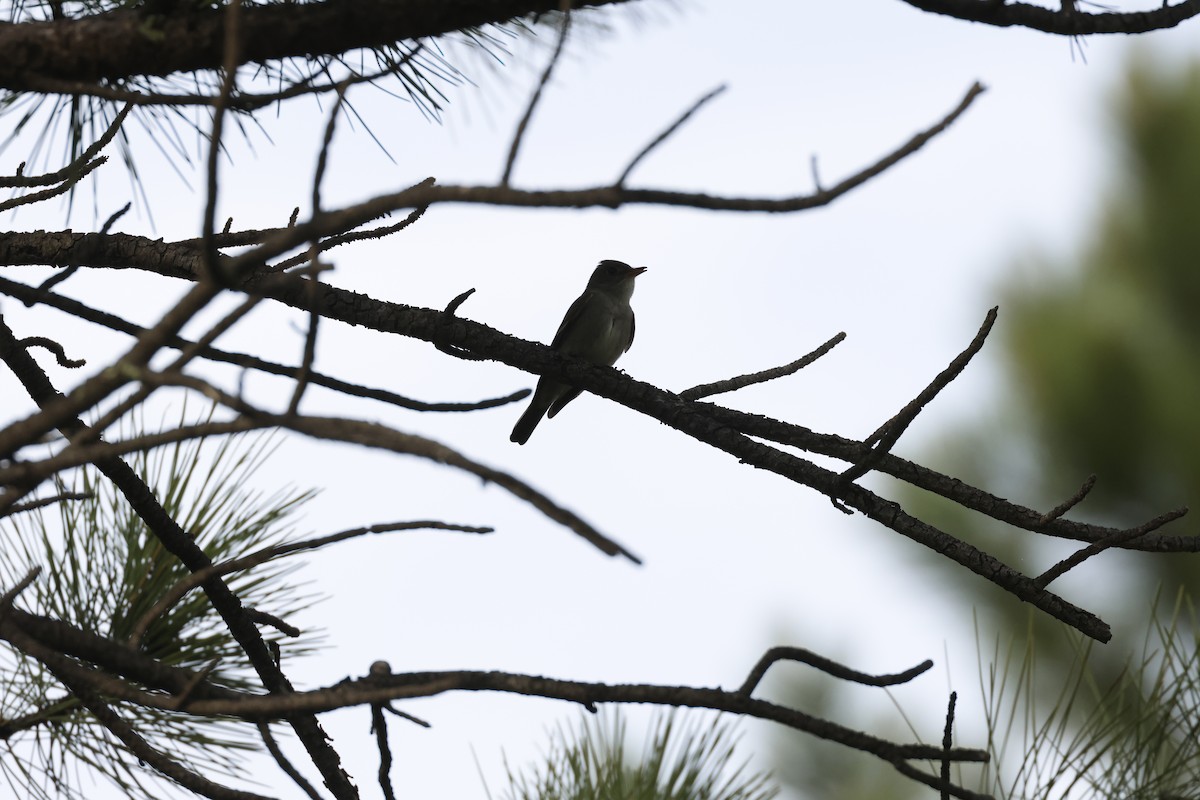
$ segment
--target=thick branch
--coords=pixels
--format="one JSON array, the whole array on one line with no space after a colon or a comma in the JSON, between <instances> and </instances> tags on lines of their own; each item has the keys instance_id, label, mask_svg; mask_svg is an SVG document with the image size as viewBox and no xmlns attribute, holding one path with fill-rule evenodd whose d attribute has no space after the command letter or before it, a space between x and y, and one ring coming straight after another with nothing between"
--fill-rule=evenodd
<instances>
[{"instance_id":1,"label":"thick branch","mask_svg":"<svg viewBox=\"0 0 1200 800\"><path fill-rule=\"evenodd\" d=\"M138 12L112 12L75 19L0 25L0 89L31 90L30 77L89 82L219 69L224 55L224 11L199 4L184 4L168 16L150 18ZM375 48L509 20L558 8L558 0L332 0L328 2L248 5L241 10L241 64L258 64L289 58L310 58L341 54L360 48ZM586 4L594 6L622 3L628 0L594 0Z\"/></svg>"},{"instance_id":2,"label":"thick branch","mask_svg":"<svg viewBox=\"0 0 1200 800\"><path fill-rule=\"evenodd\" d=\"M530 395L530 390L522 389L507 395L473 402L427 402L414 399L386 390L351 383L317 372L312 372L309 377L310 382L347 395L372 399L410 410L425 412L465 412L495 408L521 400ZM23 301L28 305L40 303L101 326L136 337L143 335L147 330L114 314L92 308L76 300L0 277L0 292ZM200 355L207 360L226 363L284 377L294 375L297 368L264 360L252 355L227 351L209 346L199 349ZM177 336L169 339L165 344L178 351L193 347L195 343Z\"/></svg>"},{"instance_id":3,"label":"thick branch","mask_svg":"<svg viewBox=\"0 0 1200 800\"><path fill-rule=\"evenodd\" d=\"M1056 10L1026 3L995 0L903 0L908 4L923 11L955 17L959 19L1002 27L1020 26L1058 35L1074 36L1096 34L1137 34L1173 27L1200 13L1200 0L1185 0L1172 6L1164 2L1161 8L1148 11L1128 12L1105 11L1098 13L1085 13L1066 3L1067 10Z\"/></svg>"}]
</instances>

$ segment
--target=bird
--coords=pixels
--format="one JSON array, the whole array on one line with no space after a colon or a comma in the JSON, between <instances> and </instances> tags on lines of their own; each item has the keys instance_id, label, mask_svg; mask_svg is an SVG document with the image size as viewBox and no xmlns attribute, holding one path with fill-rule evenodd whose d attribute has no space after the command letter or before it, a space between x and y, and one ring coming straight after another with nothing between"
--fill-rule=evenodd
<instances>
[{"instance_id":1,"label":"bird","mask_svg":"<svg viewBox=\"0 0 1200 800\"><path fill-rule=\"evenodd\" d=\"M570 306L551 343L551 347L560 353L579 357L604 366L612 366L622 354L630 348L635 335L635 318L630 303L636 277L647 271L647 267L632 267L621 261L603 259L594 270L584 291ZM581 393L581 389L554 377L543 376L539 380L529 405L514 427L510 437L510 441L523 445L544 416L553 417Z\"/></svg>"}]
</instances>

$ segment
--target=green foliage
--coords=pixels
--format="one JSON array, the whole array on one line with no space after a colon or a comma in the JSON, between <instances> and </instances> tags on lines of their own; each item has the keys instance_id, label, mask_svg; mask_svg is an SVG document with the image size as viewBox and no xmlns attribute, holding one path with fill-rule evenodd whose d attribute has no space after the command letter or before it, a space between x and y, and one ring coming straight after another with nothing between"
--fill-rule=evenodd
<instances>
[{"instance_id":1,"label":"green foliage","mask_svg":"<svg viewBox=\"0 0 1200 800\"><path fill-rule=\"evenodd\" d=\"M1070 800L1074 798L1128 800L1200 797L1200 647L1195 610L1182 591L1164 619L1155 608L1141 655L1130 660L1114 679L1102 680L1091 670L1095 644L1074 632L1065 632L1074 655L1064 680L1053 670L1047 687L1032 627L1021 645L1012 636L1003 652L997 638L992 665L980 668L992 761L983 787L998 797L1026 800Z\"/></svg>"},{"instance_id":2,"label":"green foliage","mask_svg":"<svg viewBox=\"0 0 1200 800\"><path fill-rule=\"evenodd\" d=\"M627 739L625 720L616 712L583 717L573 730L558 729L544 762L522 774L508 773L510 785L501 796L504 800L771 800L777 793L765 775L750 773L745 763L737 764L733 758L737 737L732 726L693 715L689 724L680 724L680 714L673 711L657 717L640 758L632 755Z\"/></svg>"},{"instance_id":3,"label":"green foliage","mask_svg":"<svg viewBox=\"0 0 1200 800\"><path fill-rule=\"evenodd\" d=\"M1028 505L1047 510L1071 495L1089 473L1099 476L1095 489L1071 515L1121 527L1136 525L1164 511L1184 505L1200 507L1200 285L1195 253L1200 252L1200 226L1194 223L1200 203L1200 135L1200 64L1167 72L1138 59L1114 99L1115 146L1124 157L1099 210L1091 237L1066 264L1042 255L1026 259L1021 280L1009 280L1000 303L1007 391L970 431L951 431L943 440L936 463L950 473ZM1062 545L980 520L977 516L911 490L903 503L921 516L1034 575L1066 554ZM1092 573L1118 561L1120 584L1083 602L1118 627L1131 618L1128 592L1150 594L1160 583L1169 592L1181 585L1200 592L1193 558L1187 556L1121 557L1111 552L1082 567ZM967 578L961 585L1004 614L1019 614L1019 605ZM1180 524L1162 532L1182 533Z\"/></svg>"},{"instance_id":4,"label":"green foliage","mask_svg":"<svg viewBox=\"0 0 1200 800\"><path fill-rule=\"evenodd\" d=\"M21 606L123 643L145 611L189 572L160 543L117 491L92 467L78 470L73 485L59 488L90 493L91 497L7 518L0 530L0 585L11 586L35 565L44 571L19 600ZM216 563L280 542L292 532L291 518L314 493L289 490L267 495L247 488L248 480L270 454L269 436L230 437L208 447L200 442L182 443L131 458L131 463L169 514L194 537ZM0 656L0 716L7 721L20 720L0 769L24 798L83 797L75 780L81 763L104 775L134 797L158 797L163 789L157 777L148 783L142 767L74 698L68 697L41 663L6 650ZM141 650L169 664L198 669L217 661L210 680L244 690L257 685L242 651L200 590L194 590L149 625ZM197 768L228 771L239 762L239 753L257 745L257 735L252 727L170 714L145 708L118 706L116 710L156 747ZM293 568L267 564L248 572L231 574L225 579L246 605L294 614L315 600L286 579ZM317 644L310 634L297 640L276 637L284 658L311 652Z\"/></svg>"},{"instance_id":5,"label":"green foliage","mask_svg":"<svg viewBox=\"0 0 1200 800\"><path fill-rule=\"evenodd\" d=\"M1200 270L1196 270L1196 253L1200 252L1200 225L1196 225L1196 210L1200 205L1200 151L1193 145L1200 135L1200 65L1167 75L1140 61L1135 64L1115 105L1125 166L1078 266L1058 281L1045 281L1045 275L1063 271L1051 263L1037 265L1038 282L1011 290L1002 306L1009 312L1007 345L1013 374L1027 406L1050 473L1100 474L1103 489L1088 503L1122 523L1132 523L1177 505L1200 487L1200 323Z\"/></svg>"},{"instance_id":6,"label":"green foliage","mask_svg":"<svg viewBox=\"0 0 1200 800\"><path fill-rule=\"evenodd\" d=\"M1200 65L1168 72L1137 59L1114 97L1114 142L1123 157L1084 245L1064 262L1038 254L1005 272L998 340L990 341L985 357L1002 347L1006 376L1003 393L964 430L948 431L921 461L1022 504L1048 510L1074 493L1089 473L1098 475L1096 488L1070 515L1125 528L1182 505L1200 508L1200 270L1196 264L1200 246ZM1200 798L1200 675L1194 618L1173 613L1167 623L1151 622L1141 657L1127 655L1149 626L1140 611L1159 586L1166 596L1200 591L1194 556L1136 555L1112 551L1093 559L1053 586L1114 624L1116 642L1097 649L977 577L930 561L939 582L953 584L963 606L981 606L987 630L1019 631L1027 642L1019 653L1011 643L1000 667L982 672L993 751L1000 770L984 789L1009 798ZM902 506L923 518L1029 574L1036 575L1081 545L1013 530L921 491L900 487ZM826 762L826 781L844 765ZM1186 533L1179 523L1163 533Z\"/></svg>"}]
</instances>

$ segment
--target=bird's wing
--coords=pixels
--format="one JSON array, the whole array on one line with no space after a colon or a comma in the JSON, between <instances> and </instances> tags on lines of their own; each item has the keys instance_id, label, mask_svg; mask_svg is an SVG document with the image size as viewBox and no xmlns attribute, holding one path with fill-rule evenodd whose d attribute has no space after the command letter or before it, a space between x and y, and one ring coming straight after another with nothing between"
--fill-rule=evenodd
<instances>
[{"instance_id":1,"label":"bird's wing","mask_svg":"<svg viewBox=\"0 0 1200 800\"><path fill-rule=\"evenodd\" d=\"M631 348L635 335L636 327L635 323L636 319L631 310L630 315L630 326L629 339L622 352L626 352Z\"/></svg>"},{"instance_id":2,"label":"bird's wing","mask_svg":"<svg viewBox=\"0 0 1200 800\"><path fill-rule=\"evenodd\" d=\"M551 343L551 347L556 350L560 349L567 332L578 320L587 305L589 297L589 292L585 291L571 305L565 315Z\"/></svg>"},{"instance_id":3,"label":"bird's wing","mask_svg":"<svg viewBox=\"0 0 1200 800\"><path fill-rule=\"evenodd\" d=\"M571 387L554 401L550 406L546 415L548 418L552 418L558 414L565 406L576 398L582 393L582 389L575 387Z\"/></svg>"}]
</instances>

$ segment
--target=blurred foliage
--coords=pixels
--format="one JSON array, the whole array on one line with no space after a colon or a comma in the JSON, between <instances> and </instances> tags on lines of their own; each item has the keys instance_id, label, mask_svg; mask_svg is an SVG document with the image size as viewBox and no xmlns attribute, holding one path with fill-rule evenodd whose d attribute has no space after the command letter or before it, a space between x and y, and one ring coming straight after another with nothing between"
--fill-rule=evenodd
<instances>
[{"instance_id":1,"label":"blurred foliage","mask_svg":"<svg viewBox=\"0 0 1200 800\"><path fill-rule=\"evenodd\" d=\"M1181 505L1200 507L1200 313L1200 275L1196 256L1200 248L1200 78L1200 64L1169 71L1136 57L1112 104L1119 168L1102 203L1091 235L1067 264L1042 255L1027 259L1002 289L1000 339L1007 378L996 412L970 431L951 431L925 460L990 491L1047 510L1071 495L1090 473L1099 476L1095 489L1069 516L1126 528ZM1169 593L1182 586L1194 594L1200 590L1196 556L1109 552L1088 563L1053 588L1079 585L1086 605L1114 624L1143 627L1150 601L1159 585ZM1008 529L911 488L901 502L919 514L1031 574L1037 574L1080 545ZM966 576L949 574L977 601L1011 622L1019 622L1021 603ZM1187 517L1161 532L1184 535L1192 525Z\"/></svg>"},{"instance_id":2,"label":"blurred foliage","mask_svg":"<svg viewBox=\"0 0 1200 800\"><path fill-rule=\"evenodd\" d=\"M1040 254L1017 259L999 288L1000 321L983 357L1001 355L1006 375L1000 395L967 428L949 431L915 460L1025 505L1048 510L1072 495L1090 473L1099 476L1094 490L1067 517L1127 528L1182 504L1200 509L1200 144L1200 65L1162 68L1143 56L1135 57L1112 102L1112 140L1119 159L1089 235L1075 254L1063 260ZM1023 745L993 752L1002 761L984 789L1003 797L1061 797L1049 788L1071 785L1085 797L1198 797L1196 786L1174 795L1199 770L1200 756L1187 750L1186 735L1196 742L1195 621L1190 615L1154 616L1155 597L1196 596L1200 588L1197 556L1108 551L1050 586L1113 624L1114 643L1086 649L1074 632L965 570L949 569L937 554L906 549L963 608L978 607L982 630L1025 636L1031 650L1006 687L1015 700L1002 724L994 671L989 726L1023 724ZM1034 576L1083 545L1011 529L923 491L899 484L898 497L907 510ZM806 798L898 797L904 782L881 790L889 770L838 750L780 737L779 774L785 786ZM813 713L835 714L847 703L844 689L821 692L814 683L795 684L788 697ZM1164 645L1138 659L1130 648L1155 637ZM1186 535L1196 524L1187 516L1161 532ZM1161 770L1165 752L1178 771ZM882 718L863 728L885 730ZM980 663L987 693L988 665Z\"/></svg>"},{"instance_id":3,"label":"blurred foliage","mask_svg":"<svg viewBox=\"0 0 1200 800\"><path fill-rule=\"evenodd\" d=\"M1062 261L1043 255L1028 257L1007 275L1000 302L1005 387L994 411L980 425L944 436L935 457L920 459L995 493L1046 511L1071 496L1090 473L1099 476L1094 490L1068 517L1128 528L1178 506L1200 507L1200 320L1200 276L1196 256L1200 248L1200 65L1166 69L1136 56L1112 103L1114 145L1120 157L1090 233L1076 254ZM964 603L980 607L986 630L1017 631L1026 628L1037 647L1040 683L1027 689L1057 710L1065 687L1077 688L1081 680L1110 689L1072 693L1073 715L1062 715L1054 737L1035 739L1029 747L1054 753L1087 752L1105 736L1109 742L1098 762L1106 770L1131 769L1141 756L1113 730L1140 738L1139 720L1154 709L1123 701L1129 687L1130 649L1154 630L1153 597L1200 592L1197 557L1110 551L1088 562L1050 586L1113 624L1114 643L1090 650L1082 673L1077 636L1043 614L1031 617L1017 600L970 576L939 570L940 579L956 581ZM909 488L901 502L921 516L1034 576L1083 545L1013 530ZM1190 619L1171 618L1183 630L1161 632L1167 641L1195 641ZM1187 517L1160 532L1184 535L1195 526ZM1079 761L1064 765L1058 784L1078 775ZM1018 760L1023 771L1040 756L1030 751ZM1043 796L1032 784L1014 796Z\"/></svg>"},{"instance_id":4,"label":"blurred foliage","mask_svg":"<svg viewBox=\"0 0 1200 800\"><path fill-rule=\"evenodd\" d=\"M598 715L584 715L573 729L559 729L552 737L550 748L543 761L521 774L508 769L509 785L500 796L504 800L771 800L777 792L767 776L755 773L733 758L738 737L734 727L708 714L686 713L675 710L657 715L641 755L634 753L628 740L626 722L619 712L607 708Z\"/></svg>"}]
</instances>

